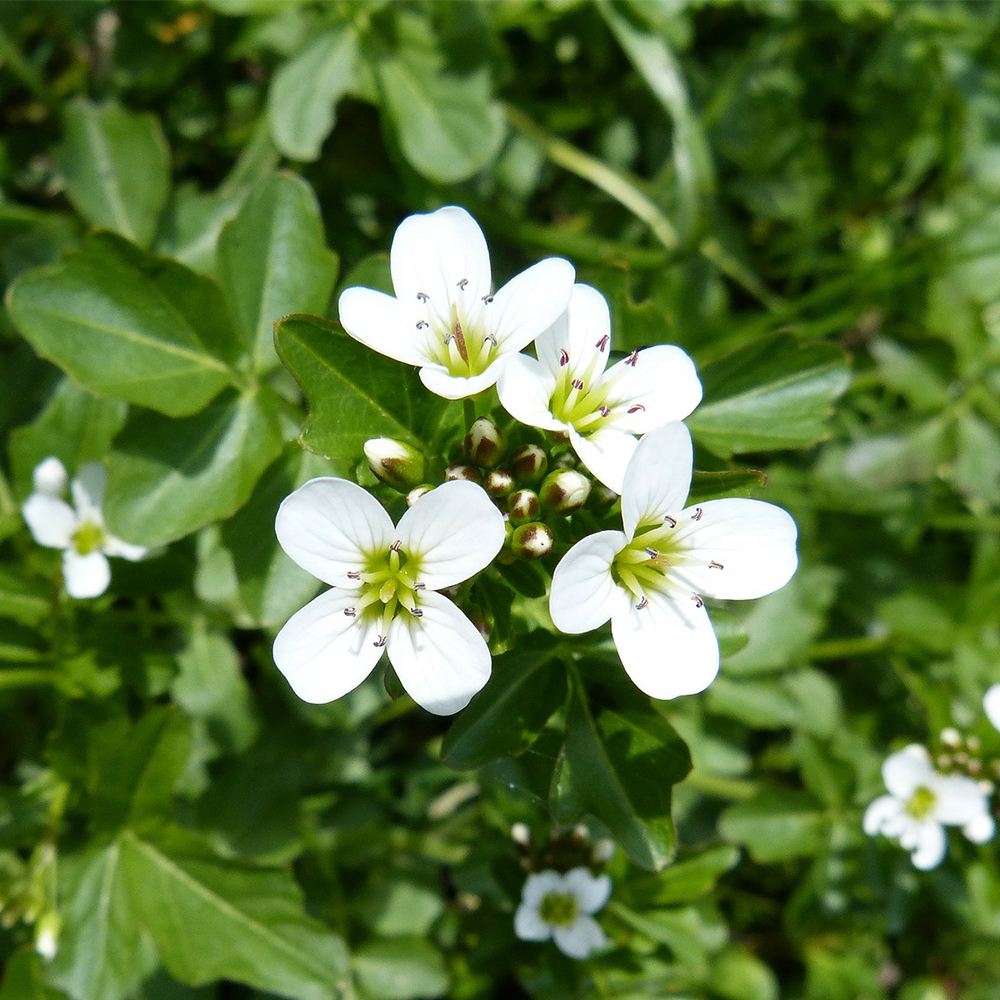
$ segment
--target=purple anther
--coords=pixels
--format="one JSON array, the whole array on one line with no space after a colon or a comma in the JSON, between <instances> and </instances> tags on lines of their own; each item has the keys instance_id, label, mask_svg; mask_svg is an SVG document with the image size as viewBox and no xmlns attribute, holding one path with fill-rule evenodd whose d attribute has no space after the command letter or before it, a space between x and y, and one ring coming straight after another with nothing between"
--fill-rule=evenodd
<instances>
[{"instance_id":1,"label":"purple anther","mask_svg":"<svg viewBox=\"0 0 1000 1000\"><path fill-rule=\"evenodd\" d=\"M723 564L713 560L709 564L709 568L722 570L724 568Z\"/></svg>"},{"instance_id":2,"label":"purple anther","mask_svg":"<svg viewBox=\"0 0 1000 1000\"><path fill-rule=\"evenodd\" d=\"M377 648L382 648L386 645L387 637L385 636L378 636L377 640L372 644Z\"/></svg>"},{"instance_id":3,"label":"purple anther","mask_svg":"<svg viewBox=\"0 0 1000 1000\"><path fill-rule=\"evenodd\" d=\"M580 391L584 390L584 382L580 379L572 379L571 383L572 387Z\"/></svg>"},{"instance_id":4,"label":"purple anther","mask_svg":"<svg viewBox=\"0 0 1000 1000\"><path fill-rule=\"evenodd\" d=\"M345 616L352 618L356 616L356 609L353 607L349 607L344 610Z\"/></svg>"},{"instance_id":5,"label":"purple anther","mask_svg":"<svg viewBox=\"0 0 1000 1000\"><path fill-rule=\"evenodd\" d=\"M655 559L660 555L657 549L650 547L646 547L645 551L650 559Z\"/></svg>"},{"instance_id":6,"label":"purple anther","mask_svg":"<svg viewBox=\"0 0 1000 1000\"><path fill-rule=\"evenodd\" d=\"M635 607L636 610L642 610L648 606L649 602L647 598L643 596L640 601Z\"/></svg>"},{"instance_id":7,"label":"purple anther","mask_svg":"<svg viewBox=\"0 0 1000 1000\"><path fill-rule=\"evenodd\" d=\"M697 594L693 594L692 599L695 603L697 608L701 608L704 607L704 602L701 596Z\"/></svg>"},{"instance_id":8,"label":"purple anther","mask_svg":"<svg viewBox=\"0 0 1000 1000\"><path fill-rule=\"evenodd\" d=\"M360 571L348 571L347 576L350 579L358 581L361 579L361 575Z\"/></svg>"},{"instance_id":9,"label":"purple anther","mask_svg":"<svg viewBox=\"0 0 1000 1000\"><path fill-rule=\"evenodd\" d=\"M429 300L429 296L423 292L418 292L416 296L420 302L425 303Z\"/></svg>"},{"instance_id":10,"label":"purple anther","mask_svg":"<svg viewBox=\"0 0 1000 1000\"><path fill-rule=\"evenodd\" d=\"M692 520L698 521L702 518L704 513L703 508L697 507L694 514L692 516Z\"/></svg>"},{"instance_id":11,"label":"purple anther","mask_svg":"<svg viewBox=\"0 0 1000 1000\"><path fill-rule=\"evenodd\" d=\"M457 283L458 289L464 290L469 282L467 278L463 278Z\"/></svg>"},{"instance_id":12,"label":"purple anther","mask_svg":"<svg viewBox=\"0 0 1000 1000\"><path fill-rule=\"evenodd\" d=\"M610 339L609 335L605 334L595 345L602 353L606 350Z\"/></svg>"},{"instance_id":13,"label":"purple anther","mask_svg":"<svg viewBox=\"0 0 1000 1000\"><path fill-rule=\"evenodd\" d=\"M607 417L611 415L611 411L606 405L602 405L598 408L602 417Z\"/></svg>"},{"instance_id":14,"label":"purple anther","mask_svg":"<svg viewBox=\"0 0 1000 1000\"><path fill-rule=\"evenodd\" d=\"M398 553L401 551L401 540L396 539L389 547L390 551Z\"/></svg>"},{"instance_id":15,"label":"purple anther","mask_svg":"<svg viewBox=\"0 0 1000 1000\"><path fill-rule=\"evenodd\" d=\"M561 367L567 365L569 362L569 355L567 349L560 349L560 359L559 363Z\"/></svg>"},{"instance_id":16,"label":"purple anther","mask_svg":"<svg viewBox=\"0 0 1000 1000\"><path fill-rule=\"evenodd\" d=\"M645 407L641 404L635 404L627 409L627 413L631 415L636 413L645 411Z\"/></svg>"},{"instance_id":17,"label":"purple anther","mask_svg":"<svg viewBox=\"0 0 1000 1000\"><path fill-rule=\"evenodd\" d=\"M638 357L639 352L635 349L625 360L625 364L630 366L635 367Z\"/></svg>"},{"instance_id":18,"label":"purple anther","mask_svg":"<svg viewBox=\"0 0 1000 1000\"><path fill-rule=\"evenodd\" d=\"M664 523L668 524L671 529L676 527L677 523L676 519L669 515L664 515Z\"/></svg>"}]
</instances>

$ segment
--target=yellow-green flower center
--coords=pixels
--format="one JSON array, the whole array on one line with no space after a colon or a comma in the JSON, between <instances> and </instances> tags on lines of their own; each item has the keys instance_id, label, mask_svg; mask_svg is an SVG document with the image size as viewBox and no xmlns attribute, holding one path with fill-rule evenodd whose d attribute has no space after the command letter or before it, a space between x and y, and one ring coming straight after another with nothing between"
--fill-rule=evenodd
<instances>
[{"instance_id":1,"label":"yellow-green flower center","mask_svg":"<svg viewBox=\"0 0 1000 1000\"><path fill-rule=\"evenodd\" d=\"M450 302L447 314L441 312L426 294L421 293L417 298L424 310L424 318L416 322L417 331L424 336L424 346L428 357L445 367L451 375L458 377L471 377L482 373L496 358L497 339L485 328L485 311L492 302L492 296L484 296L481 302L467 302L465 291L468 281L457 282L454 300Z\"/></svg>"},{"instance_id":2,"label":"yellow-green flower center","mask_svg":"<svg viewBox=\"0 0 1000 1000\"><path fill-rule=\"evenodd\" d=\"M602 362L607 343L605 338L605 348L599 348L583 371L571 367L568 353L564 351L561 356L565 359L556 377L556 384L550 402L550 411L555 418L573 427L581 434L592 432L612 413L605 403L613 384L612 380L603 376Z\"/></svg>"},{"instance_id":3,"label":"yellow-green flower center","mask_svg":"<svg viewBox=\"0 0 1000 1000\"><path fill-rule=\"evenodd\" d=\"M568 893L550 893L543 897L539 907L539 915L544 922L552 926L569 926L577 920L579 915L579 905L575 896Z\"/></svg>"},{"instance_id":4,"label":"yellow-green flower center","mask_svg":"<svg viewBox=\"0 0 1000 1000\"><path fill-rule=\"evenodd\" d=\"M102 525L87 520L81 524L71 536L71 541L74 549L81 555L87 555L102 548L106 540L106 532Z\"/></svg>"},{"instance_id":5,"label":"yellow-green flower center","mask_svg":"<svg viewBox=\"0 0 1000 1000\"><path fill-rule=\"evenodd\" d=\"M677 522L673 517L661 524L644 528L640 526L632 540L615 556L611 568L612 577L617 584L630 592L641 606L645 606L648 592L665 592L675 586L670 577L671 571L682 564L685 558L683 546L679 544L676 532Z\"/></svg>"},{"instance_id":6,"label":"yellow-green flower center","mask_svg":"<svg viewBox=\"0 0 1000 1000\"><path fill-rule=\"evenodd\" d=\"M415 617L422 617L422 612L418 606L418 595L423 586L418 580L419 560L406 554L398 541L392 544L386 552L371 554L363 571L348 574L352 579L361 581L361 589L355 604L346 610L345 614L363 621L381 620L376 645L384 645L390 623L400 606Z\"/></svg>"},{"instance_id":7,"label":"yellow-green flower center","mask_svg":"<svg viewBox=\"0 0 1000 1000\"><path fill-rule=\"evenodd\" d=\"M926 787L921 786L917 788L913 795L906 804L905 811L914 818L920 820L928 818L934 810L937 800L935 793Z\"/></svg>"}]
</instances>

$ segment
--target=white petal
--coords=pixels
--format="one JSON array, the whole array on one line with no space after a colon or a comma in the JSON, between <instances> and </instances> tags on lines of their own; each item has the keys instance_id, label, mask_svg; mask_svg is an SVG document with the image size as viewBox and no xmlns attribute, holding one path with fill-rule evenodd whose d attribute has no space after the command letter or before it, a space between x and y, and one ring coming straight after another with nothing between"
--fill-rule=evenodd
<instances>
[{"instance_id":1,"label":"white petal","mask_svg":"<svg viewBox=\"0 0 1000 1000\"><path fill-rule=\"evenodd\" d=\"M573 634L583 633L599 627L608 621L616 604L626 599L611 575L611 564L627 542L623 533L616 531L602 531L589 536L576 543L563 557L554 571L549 602L550 614L555 625L562 632Z\"/></svg>"},{"instance_id":2,"label":"white petal","mask_svg":"<svg viewBox=\"0 0 1000 1000\"><path fill-rule=\"evenodd\" d=\"M614 382L604 404L614 411L611 418L617 428L638 434L644 434L669 422L685 418L697 407L702 397L702 386L692 359L680 348L668 345L658 345L639 351L632 365L625 360L619 362L608 371L606 377Z\"/></svg>"},{"instance_id":3,"label":"white petal","mask_svg":"<svg viewBox=\"0 0 1000 1000\"><path fill-rule=\"evenodd\" d=\"M606 903L611 894L612 884L610 877L606 873L595 877L587 868L577 867L566 873L563 881L565 888L575 896L583 913L592 914L600 910Z\"/></svg>"},{"instance_id":4,"label":"white petal","mask_svg":"<svg viewBox=\"0 0 1000 1000\"><path fill-rule=\"evenodd\" d=\"M867 808L864 815L862 824L864 832L869 836L873 836L883 830L885 825L898 819L902 812L903 804L897 799L891 795L884 795L875 799Z\"/></svg>"},{"instance_id":5,"label":"white petal","mask_svg":"<svg viewBox=\"0 0 1000 1000\"><path fill-rule=\"evenodd\" d=\"M748 599L761 597L785 586L797 568L796 542L797 529L794 521L786 511L769 503L748 499L730 498L710 501L681 511L677 539L683 538L688 561L682 566L685 579L698 594L723 599ZM702 512L697 521L692 519L699 508Z\"/></svg>"},{"instance_id":6,"label":"white petal","mask_svg":"<svg viewBox=\"0 0 1000 1000\"><path fill-rule=\"evenodd\" d=\"M514 920L515 934L519 939L529 941L543 941L548 940L552 933L552 927L541 919L536 906L532 906L524 902L519 905L515 913Z\"/></svg>"},{"instance_id":7,"label":"white petal","mask_svg":"<svg viewBox=\"0 0 1000 1000\"><path fill-rule=\"evenodd\" d=\"M563 366L563 350L567 359L566 363L572 373L581 375L593 365L590 377L591 384L603 373L609 356L611 327L608 305L601 293L589 285L577 284L572 287L568 308L535 340L536 352L543 365L555 375Z\"/></svg>"},{"instance_id":8,"label":"white petal","mask_svg":"<svg viewBox=\"0 0 1000 1000\"><path fill-rule=\"evenodd\" d=\"M126 542L109 535L102 546L106 555L123 558L129 561L138 561L144 558L150 552L148 548Z\"/></svg>"},{"instance_id":9,"label":"white petal","mask_svg":"<svg viewBox=\"0 0 1000 1000\"><path fill-rule=\"evenodd\" d=\"M428 362L428 356L423 347L424 339L416 327L416 319L395 298L378 291L362 287L350 287L342 293L339 300L339 313L341 325L351 337L381 354L407 364L420 365Z\"/></svg>"},{"instance_id":10,"label":"white petal","mask_svg":"<svg viewBox=\"0 0 1000 1000\"><path fill-rule=\"evenodd\" d=\"M996 826L993 816L988 812L984 811L965 824L962 829L963 834L972 842L978 844L984 844L993 839L996 831Z\"/></svg>"},{"instance_id":11,"label":"white petal","mask_svg":"<svg viewBox=\"0 0 1000 1000\"><path fill-rule=\"evenodd\" d=\"M565 424L553 417L549 409L555 385L555 377L541 362L522 354L517 354L509 357L497 383L497 389L500 401L509 414L522 423L549 430L564 430Z\"/></svg>"},{"instance_id":12,"label":"white petal","mask_svg":"<svg viewBox=\"0 0 1000 1000\"><path fill-rule=\"evenodd\" d=\"M639 689L653 698L668 699L700 692L707 688L718 673L720 657L718 643L706 610L693 602L679 602L651 595L649 602L641 611L631 604L612 614L612 633L618 653L626 671Z\"/></svg>"},{"instance_id":13,"label":"white petal","mask_svg":"<svg viewBox=\"0 0 1000 1000\"><path fill-rule=\"evenodd\" d=\"M283 500L276 517L275 528L279 543L287 554L301 567L324 582L342 588L355 589L359 586L346 575L364 568L367 554L388 550L395 536L391 519L375 498L361 487L348 481L331 477L320 477L307 482Z\"/></svg>"},{"instance_id":14,"label":"white petal","mask_svg":"<svg viewBox=\"0 0 1000 1000\"><path fill-rule=\"evenodd\" d=\"M300 700L315 704L327 703L342 696L355 688L369 675L381 656L382 648L375 646L379 620L363 621L345 614L355 601L356 595L333 589L325 592L294 614L279 632L273 644L274 661Z\"/></svg>"},{"instance_id":15,"label":"white petal","mask_svg":"<svg viewBox=\"0 0 1000 1000\"><path fill-rule=\"evenodd\" d=\"M690 488L693 465L693 448L690 435L685 425L679 422L673 422L653 431L643 437L630 462L625 475L622 491L622 516L626 534L631 538L638 524L662 523L666 515L676 516L685 503Z\"/></svg>"},{"instance_id":16,"label":"white petal","mask_svg":"<svg viewBox=\"0 0 1000 1000\"><path fill-rule=\"evenodd\" d=\"M493 386L501 376L507 360L504 356L495 360L480 374L469 377L451 375L443 366L436 364L421 367L419 374L422 382L428 390L446 399L460 399L473 396Z\"/></svg>"},{"instance_id":17,"label":"white petal","mask_svg":"<svg viewBox=\"0 0 1000 1000\"><path fill-rule=\"evenodd\" d=\"M84 465L71 483L71 490L75 506L81 520L93 520L103 524L102 509L107 476L103 463L93 462Z\"/></svg>"},{"instance_id":18,"label":"white petal","mask_svg":"<svg viewBox=\"0 0 1000 1000\"><path fill-rule=\"evenodd\" d=\"M1000 731L1000 684L995 684L989 688L984 696L983 703L984 709L989 720L996 729Z\"/></svg>"},{"instance_id":19,"label":"white petal","mask_svg":"<svg viewBox=\"0 0 1000 1000\"><path fill-rule=\"evenodd\" d=\"M889 756L882 765L882 776L887 789L895 797L905 802L909 800L920 786L928 786L935 775L925 748L917 744L911 744L902 750Z\"/></svg>"},{"instance_id":20,"label":"white petal","mask_svg":"<svg viewBox=\"0 0 1000 1000\"><path fill-rule=\"evenodd\" d=\"M49 456L36 466L33 472L33 484L35 492L57 497L63 495L67 487L68 478L66 470L62 462L56 456Z\"/></svg>"},{"instance_id":21,"label":"white petal","mask_svg":"<svg viewBox=\"0 0 1000 1000\"><path fill-rule=\"evenodd\" d=\"M95 597L104 593L110 582L110 566L103 552L97 551L82 555L72 548L64 550L63 559L63 573L66 590L70 597L81 599Z\"/></svg>"},{"instance_id":22,"label":"white petal","mask_svg":"<svg viewBox=\"0 0 1000 1000\"><path fill-rule=\"evenodd\" d=\"M488 681L491 671L490 651L479 631L451 601L433 590L421 593L419 605L423 617L416 618L400 608L389 628L388 655L403 687L422 708L436 715L451 715L465 707L471 699Z\"/></svg>"},{"instance_id":23,"label":"white petal","mask_svg":"<svg viewBox=\"0 0 1000 1000\"><path fill-rule=\"evenodd\" d=\"M504 353L517 353L531 343L565 311L569 302L576 270L569 262L560 258L546 258L517 275L496 292L485 313L487 328L497 340L499 350Z\"/></svg>"},{"instance_id":24,"label":"white petal","mask_svg":"<svg viewBox=\"0 0 1000 1000\"><path fill-rule=\"evenodd\" d=\"M504 540L505 529L503 516L481 487L472 482L457 480L447 482L425 494L405 512L396 529L396 536L401 542L403 552L418 562L418 581L431 590L439 590L462 582L485 568L499 552Z\"/></svg>"},{"instance_id":25,"label":"white petal","mask_svg":"<svg viewBox=\"0 0 1000 1000\"><path fill-rule=\"evenodd\" d=\"M550 893L564 893L563 875L553 870L543 870L543 871L529 875L522 889L522 902L536 910L540 907L542 899Z\"/></svg>"},{"instance_id":26,"label":"white petal","mask_svg":"<svg viewBox=\"0 0 1000 1000\"><path fill-rule=\"evenodd\" d=\"M569 957L582 960L588 957L591 952L604 946L606 939L603 931L594 919L589 916L580 916L570 927L553 927L553 937L556 944L563 953Z\"/></svg>"},{"instance_id":27,"label":"white petal","mask_svg":"<svg viewBox=\"0 0 1000 1000\"><path fill-rule=\"evenodd\" d=\"M624 479L627 468L638 447L639 441L632 435L622 431L611 425L605 425L586 437L580 434L573 428L568 429L571 443L581 461L593 475L609 488L620 494L623 489Z\"/></svg>"},{"instance_id":28,"label":"white petal","mask_svg":"<svg viewBox=\"0 0 1000 1000\"><path fill-rule=\"evenodd\" d=\"M961 826L977 817L987 808L984 794L978 782L971 778L960 775L936 776L930 787L937 797L933 814L934 819L943 824Z\"/></svg>"},{"instance_id":29,"label":"white petal","mask_svg":"<svg viewBox=\"0 0 1000 1000\"><path fill-rule=\"evenodd\" d=\"M929 870L937 866L944 858L948 846L943 826L933 822L922 822L916 829L915 845L913 845L911 859L915 867L921 870Z\"/></svg>"},{"instance_id":30,"label":"white petal","mask_svg":"<svg viewBox=\"0 0 1000 1000\"><path fill-rule=\"evenodd\" d=\"M418 295L427 296L433 306L450 316L450 303L458 301L460 291L467 303L478 303L491 292L491 272L488 248L482 230L466 210L457 206L447 206L431 213L412 215L403 220L395 232L390 251L390 265L394 291L405 307L418 304ZM463 290L458 287L462 281L468 282Z\"/></svg>"},{"instance_id":31,"label":"white petal","mask_svg":"<svg viewBox=\"0 0 1000 1000\"><path fill-rule=\"evenodd\" d=\"M34 493L27 498L22 508L22 514L35 541L42 546L57 548L67 548L71 543L71 536L78 526L78 518L73 509L63 500L41 493Z\"/></svg>"}]
</instances>

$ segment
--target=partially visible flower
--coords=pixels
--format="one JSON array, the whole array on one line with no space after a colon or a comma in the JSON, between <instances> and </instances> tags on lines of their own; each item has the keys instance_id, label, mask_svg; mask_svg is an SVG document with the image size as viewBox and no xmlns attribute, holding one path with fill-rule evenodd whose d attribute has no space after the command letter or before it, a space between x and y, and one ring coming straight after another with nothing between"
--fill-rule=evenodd
<instances>
[{"instance_id":1,"label":"partially visible flower","mask_svg":"<svg viewBox=\"0 0 1000 1000\"><path fill-rule=\"evenodd\" d=\"M786 511L765 502L737 498L712 500L684 507L694 469L691 438L683 423L674 422L643 436L625 473L621 499L624 531L602 531L580 540L565 555L554 572L549 609L555 626L565 633L583 633L611 621L613 639L624 667L639 689L656 698L672 698L705 690L719 669L719 648L703 598L746 599L761 597L785 586L797 567L795 522Z\"/></svg>"},{"instance_id":2,"label":"partially visible flower","mask_svg":"<svg viewBox=\"0 0 1000 1000\"><path fill-rule=\"evenodd\" d=\"M983 704L984 710L989 720L996 729L1000 732L1000 684L993 684L986 692L983 699Z\"/></svg>"},{"instance_id":3,"label":"partially visible flower","mask_svg":"<svg viewBox=\"0 0 1000 1000\"><path fill-rule=\"evenodd\" d=\"M107 556L121 557L131 561L142 559L147 553L148 549L119 540L106 531L102 511L107 472L101 463L86 463L71 484L73 507L61 498L68 477L62 464L57 458L49 457L35 468L33 476L35 491L27 499L22 509L23 516L34 538L42 546L63 549L63 575L67 593L73 598L92 598L104 593L110 582L110 569Z\"/></svg>"},{"instance_id":4,"label":"partially visible flower","mask_svg":"<svg viewBox=\"0 0 1000 1000\"><path fill-rule=\"evenodd\" d=\"M458 206L448 206L431 213L408 216L397 228L390 251L390 265L395 297L364 287L350 287L340 295L339 312L343 327L354 339L397 361L420 366L421 381L431 391L450 400L472 396L495 384L506 360L524 348L555 321L567 306L575 275L574 267L562 258L548 258L525 270L493 294L489 252L481 229L468 212Z\"/></svg>"},{"instance_id":5,"label":"partially visible flower","mask_svg":"<svg viewBox=\"0 0 1000 1000\"><path fill-rule=\"evenodd\" d=\"M51 961L58 952L58 944L62 921L57 912L49 911L38 920L35 926L35 935L34 946L37 954L46 961Z\"/></svg>"},{"instance_id":6,"label":"partially visible flower","mask_svg":"<svg viewBox=\"0 0 1000 1000\"><path fill-rule=\"evenodd\" d=\"M275 639L273 653L276 664L300 698L311 703L327 703L351 691L369 675L385 649L402 685L419 705L435 714L449 715L462 709L491 676L491 654L481 634L456 605L436 591L456 585L487 567L504 543L504 518L480 487L467 481L450 481L417 498L395 527L382 505L360 486L342 479L325 477L310 480L283 501L276 517L276 534L283 549L297 564L332 587L291 617Z\"/></svg>"},{"instance_id":7,"label":"partially visible flower","mask_svg":"<svg viewBox=\"0 0 1000 1000\"><path fill-rule=\"evenodd\" d=\"M530 941L544 941L552 938L563 953L572 958L584 959L605 944L605 934L592 916L605 905L611 893L612 884L609 875L594 876L585 867L578 867L564 873L548 870L530 875L524 884L521 901L514 918L515 933L519 939Z\"/></svg>"},{"instance_id":8,"label":"partially visible flower","mask_svg":"<svg viewBox=\"0 0 1000 1000\"><path fill-rule=\"evenodd\" d=\"M960 826L966 837L975 843L985 843L994 836L995 825L989 810L987 797L978 781L963 775L942 775L934 769L927 751L923 746L913 744L889 756L882 766L882 774L888 793L876 799L868 806L863 819L863 830L870 836L880 833L899 840L900 846L909 851L915 868L929 870L940 864L948 848L944 826Z\"/></svg>"},{"instance_id":9,"label":"partially visible flower","mask_svg":"<svg viewBox=\"0 0 1000 1000\"><path fill-rule=\"evenodd\" d=\"M689 415L702 399L702 387L691 358L677 346L661 345L634 352L605 371L611 347L610 313L604 297L591 286L576 284L567 311L535 341L537 360L521 354L512 359L501 375L497 388L502 405L519 421L548 430L566 432L581 462L603 483L620 494L626 468L637 447L637 436Z\"/></svg>"}]
</instances>

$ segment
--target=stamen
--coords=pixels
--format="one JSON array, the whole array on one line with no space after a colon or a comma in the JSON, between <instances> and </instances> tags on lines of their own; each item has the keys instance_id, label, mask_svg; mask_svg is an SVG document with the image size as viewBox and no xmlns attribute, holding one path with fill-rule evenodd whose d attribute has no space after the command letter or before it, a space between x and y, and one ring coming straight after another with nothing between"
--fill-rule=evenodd
<instances>
[{"instance_id":1,"label":"stamen","mask_svg":"<svg viewBox=\"0 0 1000 1000\"><path fill-rule=\"evenodd\" d=\"M415 607L409 609L412 616L419 618L423 617L424 612L420 609Z\"/></svg>"},{"instance_id":2,"label":"stamen","mask_svg":"<svg viewBox=\"0 0 1000 1000\"><path fill-rule=\"evenodd\" d=\"M664 515L664 522L672 529L677 526L677 520L669 515Z\"/></svg>"},{"instance_id":3,"label":"stamen","mask_svg":"<svg viewBox=\"0 0 1000 1000\"><path fill-rule=\"evenodd\" d=\"M462 290L465 289L469 282L468 278L463 278L457 283L457 287Z\"/></svg>"},{"instance_id":4,"label":"stamen","mask_svg":"<svg viewBox=\"0 0 1000 1000\"><path fill-rule=\"evenodd\" d=\"M377 648L382 648L386 645L387 637L381 634L373 644Z\"/></svg>"},{"instance_id":5,"label":"stamen","mask_svg":"<svg viewBox=\"0 0 1000 1000\"><path fill-rule=\"evenodd\" d=\"M424 320L419 320L416 324L416 328L419 330L429 328L429 323Z\"/></svg>"},{"instance_id":6,"label":"stamen","mask_svg":"<svg viewBox=\"0 0 1000 1000\"><path fill-rule=\"evenodd\" d=\"M572 387L580 391L584 389L584 381L578 378L572 380L571 383Z\"/></svg>"},{"instance_id":7,"label":"stamen","mask_svg":"<svg viewBox=\"0 0 1000 1000\"><path fill-rule=\"evenodd\" d=\"M491 304L494 300L494 295L487 295L482 297L482 301L486 304Z\"/></svg>"},{"instance_id":8,"label":"stamen","mask_svg":"<svg viewBox=\"0 0 1000 1000\"><path fill-rule=\"evenodd\" d=\"M643 596L640 601L635 607L636 610L642 610L648 606L649 602L647 598Z\"/></svg>"},{"instance_id":9,"label":"stamen","mask_svg":"<svg viewBox=\"0 0 1000 1000\"><path fill-rule=\"evenodd\" d=\"M724 568L723 564L717 562L713 560L709 564L709 568L722 570Z\"/></svg>"},{"instance_id":10,"label":"stamen","mask_svg":"<svg viewBox=\"0 0 1000 1000\"><path fill-rule=\"evenodd\" d=\"M424 303L428 301L429 297L426 293L422 292L418 292L416 296L420 302Z\"/></svg>"},{"instance_id":11,"label":"stamen","mask_svg":"<svg viewBox=\"0 0 1000 1000\"><path fill-rule=\"evenodd\" d=\"M645 407L641 404L635 404L626 411L629 415L645 411Z\"/></svg>"},{"instance_id":12,"label":"stamen","mask_svg":"<svg viewBox=\"0 0 1000 1000\"><path fill-rule=\"evenodd\" d=\"M607 417L611 415L611 410L606 406L602 404L598 408L599 411L602 417Z\"/></svg>"},{"instance_id":13,"label":"stamen","mask_svg":"<svg viewBox=\"0 0 1000 1000\"><path fill-rule=\"evenodd\" d=\"M352 618L356 616L356 609L353 607L349 607L344 610L345 616Z\"/></svg>"},{"instance_id":14,"label":"stamen","mask_svg":"<svg viewBox=\"0 0 1000 1000\"><path fill-rule=\"evenodd\" d=\"M348 571L347 576L348 578L353 580L360 581L361 577L361 571Z\"/></svg>"},{"instance_id":15,"label":"stamen","mask_svg":"<svg viewBox=\"0 0 1000 1000\"><path fill-rule=\"evenodd\" d=\"M645 551L650 559L656 559L659 555L659 551L652 547L646 547Z\"/></svg>"},{"instance_id":16,"label":"stamen","mask_svg":"<svg viewBox=\"0 0 1000 1000\"><path fill-rule=\"evenodd\" d=\"M424 583L416 582L412 586L412 590L424 590L426 586Z\"/></svg>"},{"instance_id":17,"label":"stamen","mask_svg":"<svg viewBox=\"0 0 1000 1000\"><path fill-rule=\"evenodd\" d=\"M401 540L396 539L390 546L389 549L392 552L400 553L401 549Z\"/></svg>"},{"instance_id":18,"label":"stamen","mask_svg":"<svg viewBox=\"0 0 1000 1000\"><path fill-rule=\"evenodd\" d=\"M610 337L606 334L594 345L603 353L607 347Z\"/></svg>"},{"instance_id":19,"label":"stamen","mask_svg":"<svg viewBox=\"0 0 1000 1000\"><path fill-rule=\"evenodd\" d=\"M569 355L567 349L560 349L560 359L559 363L561 367L566 366L569 362Z\"/></svg>"},{"instance_id":20,"label":"stamen","mask_svg":"<svg viewBox=\"0 0 1000 1000\"><path fill-rule=\"evenodd\" d=\"M639 354L638 350L634 350L625 360L625 364L630 366L635 367Z\"/></svg>"},{"instance_id":21,"label":"stamen","mask_svg":"<svg viewBox=\"0 0 1000 1000\"><path fill-rule=\"evenodd\" d=\"M448 333L444 338L444 346L448 346L455 339L454 334Z\"/></svg>"},{"instance_id":22,"label":"stamen","mask_svg":"<svg viewBox=\"0 0 1000 1000\"><path fill-rule=\"evenodd\" d=\"M703 508L697 507L694 514L692 516L692 520L698 521L702 518L704 513Z\"/></svg>"},{"instance_id":23,"label":"stamen","mask_svg":"<svg viewBox=\"0 0 1000 1000\"><path fill-rule=\"evenodd\" d=\"M493 334L489 334L484 337L484 343L491 343L493 347L497 347L498 343L496 338Z\"/></svg>"},{"instance_id":24,"label":"stamen","mask_svg":"<svg viewBox=\"0 0 1000 1000\"><path fill-rule=\"evenodd\" d=\"M696 593L692 595L692 599L695 603L697 608L701 608L704 607L704 602L701 596Z\"/></svg>"}]
</instances>

